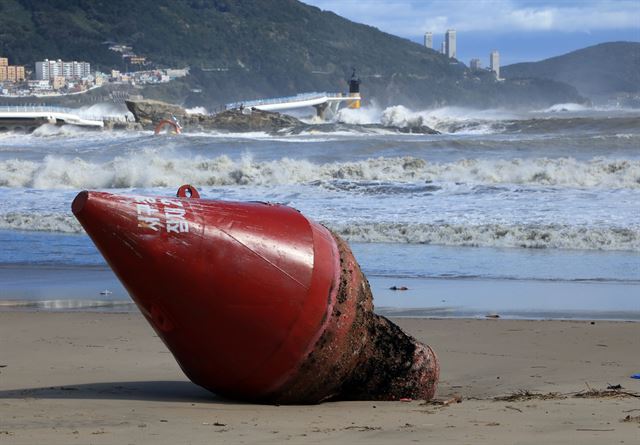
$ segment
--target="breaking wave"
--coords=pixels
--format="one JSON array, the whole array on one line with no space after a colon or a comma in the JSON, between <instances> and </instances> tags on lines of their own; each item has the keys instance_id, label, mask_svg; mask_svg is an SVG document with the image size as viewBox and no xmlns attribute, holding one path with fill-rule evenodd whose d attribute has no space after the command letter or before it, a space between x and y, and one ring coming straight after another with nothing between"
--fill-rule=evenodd
<instances>
[{"instance_id":1,"label":"breaking wave","mask_svg":"<svg viewBox=\"0 0 640 445\"><path fill-rule=\"evenodd\" d=\"M582 161L571 158L549 158L498 160L465 159L452 162L436 163L413 157L380 157L358 161L317 164L309 161L286 158L270 161L256 161L248 155L236 160L224 155L213 158L198 157L192 158L162 157L150 150L136 154L118 157L103 163L49 156L40 161L20 160L15 159L0 161L0 187L50 189L175 187L187 182L202 186L251 185L259 186L324 183L331 180L408 182L448 182L478 184L517 184L541 186L592 188L640 188L640 160L615 160L598 158Z\"/></svg>"},{"instance_id":2,"label":"breaking wave","mask_svg":"<svg viewBox=\"0 0 640 445\"><path fill-rule=\"evenodd\" d=\"M482 110L451 106L434 109L415 111L401 105L389 107L383 110L373 107L352 110L350 109L340 110L336 121L343 123L360 125L374 123L396 127L427 126L442 133L465 134L523 133L530 134L571 131L588 131L636 132L640 126L640 116L636 113L606 116L586 113L595 109L579 104L567 103L555 105L546 109L532 112L514 112L498 109L488 109Z\"/></svg>"},{"instance_id":3,"label":"breaking wave","mask_svg":"<svg viewBox=\"0 0 640 445\"><path fill-rule=\"evenodd\" d=\"M341 123L355 125L362 125L380 123L382 110L376 106L370 106L357 109L345 108L339 109L336 121Z\"/></svg>"},{"instance_id":4,"label":"breaking wave","mask_svg":"<svg viewBox=\"0 0 640 445\"><path fill-rule=\"evenodd\" d=\"M640 251L640 230L636 228L585 227L558 225L542 225L538 226L489 224L480 225L409 223L339 223L325 222L326 226L351 242L377 243L432 244L454 246L513 248L535 248ZM83 229L71 214L48 213L14 213L0 214L0 229L67 233L70 234L83 233Z\"/></svg>"},{"instance_id":5,"label":"breaking wave","mask_svg":"<svg viewBox=\"0 0 640 445\"><path fill-rule=\"evenodd\" d=\"M583 104L573 103L558 103L560 104L555 104L541 111L541 112L545 113L568 112L586 111L592 109L592 108L588 106Z\"/></svg>"},{"instance_id":6,"label":"breaking wave","mask_svg":"<svg viewBox=\"0 0 640 445\"><path fill-rule=\"evenodd\" d=\"M83 233L84 231L78 221L70 214L46 213L27 213L11 212L6 214L0 214L0 229L47 232L70 233Z\"/></svg>"},{"instance_id":7,"label":"breaking wave","mask_svg":"<svg viewBox=\"0 0 640 445\"><path fill-rule=\"evenodd\" d=\"M31 134L32 137L48 138L49 137L85 137L93 132L97 134L97 130L77 126L67 125L58 126L53 124L43 124L34 130Z\"/></svg>"},{"instance_id":8,"label":"breaking wave","mask_svg":"<svg viewBox=\"0 0 640 445\"><path fill-rule=\"evenodd\" d=\"M340 235L352 242L384 242L418 244L437 244L441 245L482 247L575 249L640 251L640 230L627 228L590 228L558 225L538 226L488 224L484 225L418 224L386 223L367 223L363 224L335 225L330 227Z\"/></svg>"}]
</instances>

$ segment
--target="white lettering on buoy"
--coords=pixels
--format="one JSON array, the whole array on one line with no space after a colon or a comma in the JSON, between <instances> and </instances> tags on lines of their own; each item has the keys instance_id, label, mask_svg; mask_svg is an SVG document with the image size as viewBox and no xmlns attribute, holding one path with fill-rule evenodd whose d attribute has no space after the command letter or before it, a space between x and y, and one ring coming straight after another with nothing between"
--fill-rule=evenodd
<instances>
[{"instance_id":1,"label":"white lettering on buoy","mask_svg":"<svg viewBox=\"0 0 640 445\"><path fill-rule=\"evenodd\" d=\"M132 198L136 206L139 228L150 229L156 232L161 231L164 227L167 233L185 233L189 232L189 222L185 219L186 211L181 201L177 200L163 199L159 200L159 204L164 207L164 212L161 212L157 206L158 202L155 198L136 196ZM164 225L161 220L161 216L164 216Z\"/></svg>"},{"instance_id":2,"label":"white lettering on buoy","mask_svg":"<svg viewBox=\"0 0 640 445\"><path fill-rule=\"evenodd\" d=\"M175 233L181 233L189 231L189 225L185 218L186 210L182 208L178 207L165 207L166 227L168 233L174 232ZM180 206L183 205L179 202Z\"/></svg>"}]
</instances>

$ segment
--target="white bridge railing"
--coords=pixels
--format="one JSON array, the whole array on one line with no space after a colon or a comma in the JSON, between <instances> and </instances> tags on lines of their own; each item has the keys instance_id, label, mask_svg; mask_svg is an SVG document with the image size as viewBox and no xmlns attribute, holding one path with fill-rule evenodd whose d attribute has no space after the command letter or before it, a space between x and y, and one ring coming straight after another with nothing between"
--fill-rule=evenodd
<instances>
[{"instance_id":1,"label":"white bridge railing","mask_svg":"<svg viewBox=\"0 0 640 445\"><path fill-rule=\"evenodd\" d=\"M18 115L23 116L27 115L34 116L40 115L44 116L48 115L65 116L71 119L79 119L85 121L96 121L127 122L126 115L104 115L88 114L78 109L64 107L37 105L18 105L16 106L0 106L0 116L5 117L9 117L12 115Z\"/></svg>"},{"instance_id":2,"label":"white bridge railing","mask_svg":"<svg viewBox=\"0 0 640 445\"><path fill-rule=\"evenodd\" d=\"M258 99L245 101L240 101L232 103L226 104L225 109L235 109L241 106L249 108L264 105L293 103L325 98L349 98L342 93L314 92L304 93L292 96L262 99Z\"/></svg>"}]
</instances>

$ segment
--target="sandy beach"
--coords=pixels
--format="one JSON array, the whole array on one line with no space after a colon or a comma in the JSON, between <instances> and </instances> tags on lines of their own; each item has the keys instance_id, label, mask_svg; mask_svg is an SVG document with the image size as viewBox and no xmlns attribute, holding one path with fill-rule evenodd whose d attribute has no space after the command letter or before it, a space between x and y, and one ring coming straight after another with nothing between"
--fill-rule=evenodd
<instances>
[{"instance_id":1,"label":"sandy beach","mask_svg":"<svg viewBox=\"0 0 640 445\"><path fill-rule=\"evenodd\" d=\"M294 443L417 443L502 444L575 443L588 444L637 443L640 439L640 381L629 376L640 371L640 323L630 322L603 322L436 319L395 319L406 331L434 347L442 362L442 376L436 402L335 402L312 406L271 406L248 404L218 398L188 381L166 348L139 314L27 312L0 312L0 442L8 444L59 444ZM621 384L622 391L606 391L607 386Z\"/></svg>"}]
</instances>

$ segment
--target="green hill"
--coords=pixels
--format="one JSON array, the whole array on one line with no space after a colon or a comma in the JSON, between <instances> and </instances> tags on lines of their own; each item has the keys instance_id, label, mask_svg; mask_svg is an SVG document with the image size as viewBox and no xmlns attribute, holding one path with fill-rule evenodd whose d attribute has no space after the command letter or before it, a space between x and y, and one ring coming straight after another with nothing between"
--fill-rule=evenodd
<instances>
[{"instance_id":1,"label":"green hill","mask_svg":"<svg viewBox=\"0 0 640 445\"><path fill-rule=\"evenodd\" d=\"M594 98L619 94L640 94L640 42L610 42L589 47L556 57L537 62L515 64L503 67L502 75L507 78L539 78L550 79L566 83L576 87L581 94Z\"/></svg>"},{"instance_id":2,"label":"green hill","mask_svg":"<svg viewBox=\"0 0 640 445\"><path fill-rule=\"evenodd\" d=\"M235 100L291 94L307 91L344 91L353 66L363 81L363 95L382 104L402 103L411 106L458 104L486 107L504 105L539 105L582 100L575 90L566 85L549 81L507 82L498 83L489 75L473 75L466 67L418 44L377 30L294 0L115 0L1 0L0 5L0 53L32 69L35 60L52 59L84 60L101 69L122 68L121 55L108 49L110 43L129 44L135 53L146 57L157 67L191 67L191 74L186 79L162 86L145 88L145 96L194 105L213 106Z\"/></svg>"}]
</instances>

